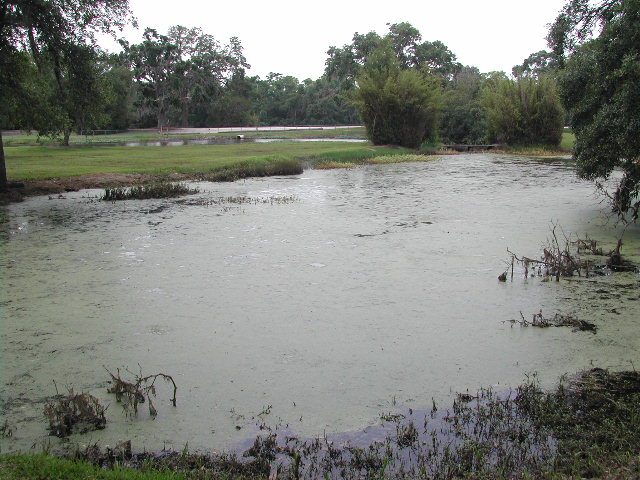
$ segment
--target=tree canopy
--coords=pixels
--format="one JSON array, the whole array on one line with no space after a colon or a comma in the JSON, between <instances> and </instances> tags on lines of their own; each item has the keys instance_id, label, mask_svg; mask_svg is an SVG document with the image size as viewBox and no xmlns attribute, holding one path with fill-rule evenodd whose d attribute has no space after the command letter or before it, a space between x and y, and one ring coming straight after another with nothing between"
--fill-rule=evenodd
<instances>
[{"instance_id":1,"label":"tree canopy","mask_svg":"<svg viewBox=\"0 0 640 480\"><path fill-rule=\"evenodd\" d=\"M50 68L56 81L57 96L64 105L67 92L63 84L65 67L74 67L70 62L75 62L87 51L82 49L82 45L93 45L97 32L110 33L122 28L131 18L128 0L0 0L0 106L0 117L8 114L7 106L26 98L29 91L26 79L30 69L28 63L32 61L41 69ZM0 190L7 190L7 183L4 151L0 135ZM29 52L32 58L25 57L21 52Z\"/></svg>"},{"instance_id":2,"label":"tree canopy","mask_svg":"<svg viewBox=\"0 0 640 480\"><path fill-rule=\"evenodd\" d=\"M385 42L389 42L401 69L416 68L440 75L444 78L449 78L463 66L456 61L456 56L440 41L423 41L420 32L408 22L402 22L394 24L388 24L389 32L382 37L373 31L366 34L355 33L351 44L347 44L340 48L333 46L327 51L328 57L325 63L325 75L331 78L343 78L354 79L369 56Z\"/></svg>"},{"instance_id":3,"label":"tree canopy","mask_svg":"<svg viewBox=\"0 0 640 480\"><path fill-rule=\"evenodd\" d=\"M622 169L622 176L617 182L612 198L614 211L623 217L631 208L631 219L637 220L640 207L638 196L640 184L640 0L605 1L593 6L585 0L573 0L568 3L551 28L548 39L555 52L562 56L565 67L559 77L562 97L569 110L570 121L576 136L574 151L579 173L582 177L600 182L608 178L616 168Z\"/></svg>"}]
</instances>

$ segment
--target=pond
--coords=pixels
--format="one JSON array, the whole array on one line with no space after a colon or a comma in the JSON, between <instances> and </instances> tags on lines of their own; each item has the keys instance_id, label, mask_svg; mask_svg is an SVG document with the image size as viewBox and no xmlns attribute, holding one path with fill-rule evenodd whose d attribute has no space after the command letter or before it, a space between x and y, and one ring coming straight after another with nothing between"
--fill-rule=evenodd
<instances>
[{"instance_id":1,"label":"pond","mask_svg":"<svg viewBox=\"0 0 640 480\"><path fill-rule=\"evenodd\" d=\"M539 278L523 279L519 268L513 281L498 283L497 276L506 269L507 250L537 258L555 222L567 233L598 239L606 249L615 245L617 231L592 184L576 178L571 162L495 155L469 154L441 157L431 162L366 166L345 170L308 170L299 176L250 179L233 183L198 183L201 193L178 199L110 203L98 201L98 190L35 198L7 207L0 254L1 276L1 412L15 433L1 442L2 452L58 441L48 436L42 410L46 397L67 389L90 392L108 405L106 430L71 437L73 442L108 444L131 438L135 450L182 449L230 450L255 435L257 422L286 425L297 435L309 436L358 431L378 423L380 412L451 404L454 393L491 386L500 391L519 384L527 374L537 372L544 386L551 386L561 375L592 366L625 370L640 362L638 274L628 273L542 283ZM170 405L170 388L159 385L155 421L142 411L136 419L127 418L107 390L109 377L105 370L171 374L178 385L177 408ZM598 326L597 334L561 328L537 329L512 326L507 321L541 311L546 314L571 313ZM635 226L627 230L623 254L640 263L640 230Z\"/></svg>"},{"instance_id":2,"label":"pond","mask_svg":"<svg viewBox=\"0 0 640 480\"><path fill-rule=\"evenodd\" d=\"M108 142L93 141L88 143L81 143L75 144L72 146L85 148L88 146L97 146L102 147L106 146L135 147L145 146L162 147L172 147L190 145L224 145L244 143L266 143L289 142L298 143L321 142L335 142L337 141L349 143L366 143L367 139L346 138L342 139L328 138L261 138L245 137L241 138L224 136L218 137L210 137L198 139L168 139L156 141Z\"/></svg>"}]
</instances>

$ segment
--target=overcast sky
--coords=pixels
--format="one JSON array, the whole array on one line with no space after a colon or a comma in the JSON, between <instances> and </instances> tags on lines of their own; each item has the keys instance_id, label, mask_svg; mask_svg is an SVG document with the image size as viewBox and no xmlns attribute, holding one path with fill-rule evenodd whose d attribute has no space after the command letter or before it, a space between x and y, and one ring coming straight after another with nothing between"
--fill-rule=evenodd
<instances>
[{"instance_id":1,"label":"overcast sky","mask_svg":"<svg viewBox=\"0 0 640 480\"><path fill-rule=\"evenodd\" d=\"M318 1L288 0L259 1L143 0L130 0L130 6L138 20L139 30L129 29L122 34L132 43L139 43L145 27L152 27L165 34L170 26L199 27L225 44L231 36L238 36L245 50L245 56L252 67L249 74L265 78L269 71L294 76L301 80L308 78L317 79L323 72L329 46L341 46L351 42L354 32L365 33L373 30L383 35L388 31L387 23L409 22L421 32L423 41L441 40L456 56L459 62L477 67L483 72L502 70L509 74L513 66L521 63L531 53L547 48L545 40L547 25L553 21L564 4L564 0L538 0L533 2L517 0L394 0L383 2L375 0L322 0ZM115 44L104 43L107 50L117 51Z\"/></svg>"}]
</instances>

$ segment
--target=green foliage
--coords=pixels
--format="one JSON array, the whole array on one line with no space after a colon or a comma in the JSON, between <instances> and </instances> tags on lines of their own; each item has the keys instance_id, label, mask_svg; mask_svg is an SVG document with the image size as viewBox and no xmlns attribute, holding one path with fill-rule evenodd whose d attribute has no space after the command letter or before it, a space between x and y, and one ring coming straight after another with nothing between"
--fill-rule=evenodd
<instances>
[{"instance_id":1,"label":"green foliage","mask_svg":"<svg viewBox=\"0 0 640 480\"><path fill-rule=\"evenodd\" d=\"M481 101L485 108L489 140L493 142L522 146L541 145L556 146L560 144L562 136L564 123L564 112L557 89L555 80L550 77L542 77L538 79L526 77L515 80L504 78L497 78L488 80L483 90Z\"/></svg>"},{"instance_id":2,"label":"green foliage","mask_svg":"<svg viewBox=\"0 0 640 480\"><path fill-rule=\"evenodd\" d=\"M57 84L56 92L64 104L65 91L62 84L64 76L63 67L75 67L67 62L74 60L70 57L92 44L97 32L111 33L115 30L121 30L129 21L131 14L127 0L53 0L49 1L13 0L4 0L0 5L0 122L4 123L3 105L9 105L16 98L21 98L26 90L24 85L34 77L28 75L29 68L25 68L24 55L20 52L29 51L33 60L40 68L47 63L52 64ZM6 168L3 147L0 142L0 190L7 190ZM37 109L39 104L28 104L30 110ZM62 129L70 129L65 121ZM23 121L17 123L22 126Z\"/></svg>"},{"instance_id":3,"label":"green foliage","mask_svg":"<svg viewBox=\"0 0 640 480\"><path fill-rule=\"evenodd\" d=\"M327 51L328 57L325 63L325 76L334 79L345 79L353 81L371 54L386 44L392 49L401 68L406 69L414 67L437 75L444 79L450 79L462 66L456 62L456 56L440 41L429 42L429 41L422 42L422 37L419 31L408 22L403 22L389 25L389 32L383 37L372 31L366 34L355 33L351 43L340 48L333 46Z\"/></svg>"},{"instance_id":4,"label":"green foliage","mask_svg":"<svg viewBox=\"0 0 640 480\"><path fill-rule=\"evenodd\" d=\"M514 66L512 70L512 75L516 78L527 76L531 76L538 77L544 75L555 74L559 67L560 61L556 54L545 50L541 50L530 55L525 59L521 65Z\"/></svg>"},{"instance_id":5,"label":"green foliage","mask_svg":"<svg viewBox=\"0 0 640 480\"><path fill-rule=\"evenodd\" d=\"M480 102L481 87L484 79L476 67L462 67L454 77L453 82L446 87L443 96L443 108L440 129L440 139L446 144L483 144L486 139L486 122L484 109Z\"/></svg>"},{"instance_id":6,"label":"green foliage","mask_svg":"<svg viewBox=\"0 0 640 480\"><path fill-rule=\"evenodd\" d=\"M126 55L132 65L138 91L137 102L139 113L138 121L145 124L151 120L160 128L170 125L188 126L192 124L192 111L200 119L200 123L205 123L210 112L210 107L223 96L225 88L234 77L244 75L244 69L249 67L243 53L243 48L237 37L232 37L227 45L221 45L212 35L204 33L198 28L188 29L180 25L171 27L165 36L152 29L145 29L142 43L132 45L124 44Z\"/></svg>"},{"instance_id":7,"label":"green foliage","mask_svg":"<svg viewBox=\"0 0 640 480\"><path fill-rule=\"evenodd\" d=\"M357 79L357 87L354 92L353 100L359 111L367 130L368 137L376 145L392 144L417 149L424 141L436 139L441 99L441 89L439 79L414 69L402 69L393 52L388 46L383 46L372 54Z\"/></svg>"},{"instance_id":8,"label":"green foliage","mask_svg":"<svg viewBox=\"0 0 640 480\"><path fill-rule=\"evenodd\" d=\"M584 178L599 181L608 178L616 167L622 168L623 176L612 195L613 211L622 216L631 208L631 220L637 220L640 203L638 199L640 182L640 0L623 0L615 2L605 2L596 8L591 8L584 2L571 1L551 29L550 36L556 50L569 54L559 80L563 99L569 110L570 122L576 137L574 151L579 173ZM597 38L578 45L578 34L583 38L594 29L597 24L603 29Z\"/></svg>"},{"instance_id":9,"label":"green foliage","mask_svg":"<svg viewBox=\"0 0 640 480\"><path fill-rule=\"evenodd\" d=\"M272 176L283 175L294 175L301 174L303 170L301 163L295 159L279 156L265 158L258 162L252 160L237 163L237 164L199 175L200 179L208 181L217 181L222 182L235 181L243 178Z\"/></svg>"},{"instance_id":10,"label":"green foliage","mask_svg":"<svg viewBox=\"0 0 640 480\"><path fill-rule=\"evenodd\" d=\"M165 182L156 182L128 187L109 187L105 188L105 192L101 199L107 201L111 201L135 199L145 199L170 198L197 193L199 189L190 188L186 185L181 183Z\"/></svg>"},{"instance_id":11,"label":"green foliage","mask_svg":"<svg viewBox=\"0 0 640 480\"><path fill-rule=\"evenodd\" d=\"M185 479L184 474L171 472L170 470L155 470L144 472L122 467L117 467L112 470L104 470L98 466L82 461L75 461L42 454L38 455L10 455L0 459L0 480L32 480L39 479L62 480L84 480L88 479L99 480L181 480Z\"/></svg>"}]
</instances>

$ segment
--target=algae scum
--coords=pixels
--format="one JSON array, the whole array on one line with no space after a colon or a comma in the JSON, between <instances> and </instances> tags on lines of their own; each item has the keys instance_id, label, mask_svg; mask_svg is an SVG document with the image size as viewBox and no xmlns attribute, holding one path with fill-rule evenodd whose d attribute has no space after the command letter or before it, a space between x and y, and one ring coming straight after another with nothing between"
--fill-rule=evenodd
<instances>
[{"instance_id":1,"label":"algae scum","mask_svg":"<svg viewBox=\"0 0 640 480\"><path fill-rule=\"evenodd\" d=\"M130 439L135 449L163 449L229 450L244 445L260 431L258 425L277 425L293 435L312 438L326 434L346 439L350 432L375 432L381 416L429 410L433 403L451 406L456 392L474 392L482 386L500 392L520 384L528 373L537 372L543 386L551 386L561 374L592 366L628 370L640 361L638 274L631 272L543 282L538 278L523 279L518 268L513 281L498 283L497 276L507 268L508 250L532 257L540 254L552 221L566 232L597 239L605 249L615 247L617 231L590 183L577 180L570 162L540 161L505 156L457 155L425 163L371 166L329 171L309 170L298 176L251 179L228 184L196 183L199 193L178 199L103 202L98 191L83 191L52 198L39 197L5 208L6 223L1 224L0 279L2 421L10 425L14 435L1 441L2 452L59 442L48 435L42 407L58 391L88 392L108 407L106 429L69 437L83 444L111 445ZM132 419L106 390L110 385L108 371L171 375L178 387L176 408L171 403L172 388L158 383L153 417L144 408ZM527 319L541 310L550 318L557 313L597 325L597 333L560 328L520 328L521 311ZM640 264L640 231L635 225L627 230L622 254Z\"/></svg>"}]
</instances>

